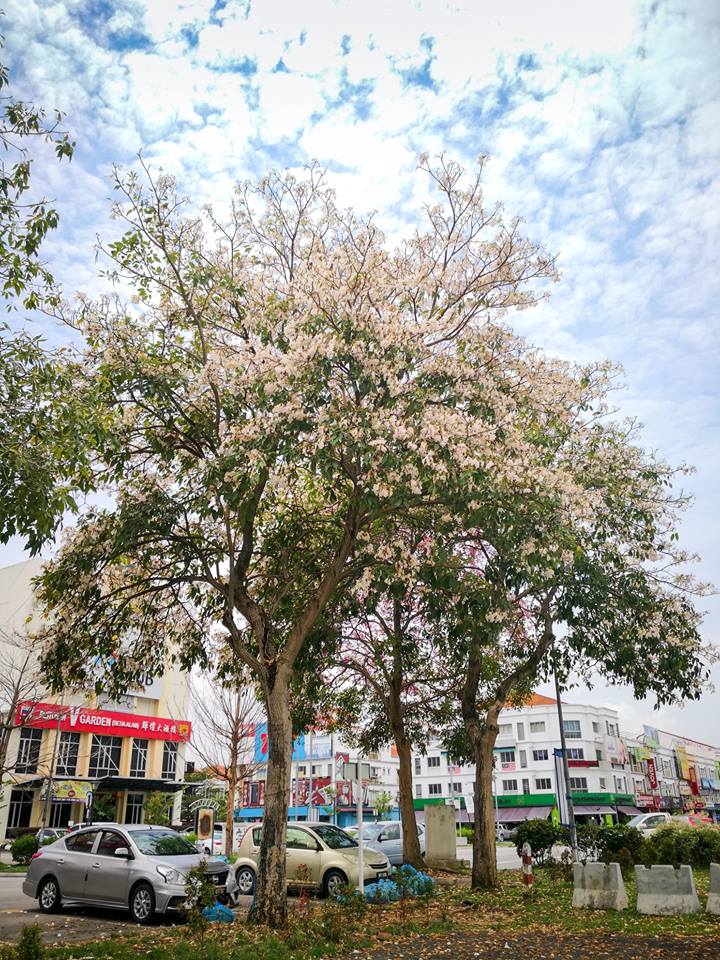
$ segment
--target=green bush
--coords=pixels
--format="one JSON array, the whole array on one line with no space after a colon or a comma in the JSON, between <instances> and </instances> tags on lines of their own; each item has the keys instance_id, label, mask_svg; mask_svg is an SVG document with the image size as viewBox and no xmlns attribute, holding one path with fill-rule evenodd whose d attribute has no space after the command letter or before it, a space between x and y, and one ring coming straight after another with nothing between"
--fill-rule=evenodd
<instances>
[{"instance_id":1,"label":"green bush","mask_svg":"<svg viewBox=\"0 0 720 960\"><path fill-rule=\"evenodd\" d=\"M37 852L38 848L38 841L36 836L31 834L26 834L16 838L11 844L10 850L13 862L26 865L30 863L33 854Z\"/></svg>"},{"instance_id":2,"label":"green bush","mask_svg":"<svg viewBox=\"0 0 720 960\"><path fill-rule=\"evenodd\" d=\"M578 859L582 864L599 858L599 844L598 840L601 829L599 825L592 823L586 824L578 824L576 828L578 855Z\"/></svg>"},{"instance_id":3,"label":"green bush","mask_svg":"<svg viewBox=\"0 0 720 960\"><path fill-rule=\"evenodd\" d=\"M596 838L598 853L598 858L606 862L613 862L622 851L626 851L631 857L634 863L642 862L645 857L645 836L636 828L621 824L617 825L598 827Z\"/></svg>"},{"instance_id":4,"label":"green bush","mask_svg":"<svg viewBox=\"0 0 720 960\"><path fill-rule=\"evenodd\" d=\"M550 854L554 845L567 842L567 832L564 828L554 825L551 820L541 819L522 821L515 830L514 839L518 855L522 856L522 847L525 842L529 843L532 853L534 862L541 866Z\"/></svg>"},{"instance_id":5,"label":"green bush","mask_svg":"<svg viewBox=\"0 0 720 960\"><path fill-rule=\"evenodd\" d=\"M15 950L14 957L18 960L42 960L45 954L44 947L42 941L40 928L38 924L23 926Z\"/></svg>"},{"instance_id":6,"label":"green bush","mask_svg":"<svg viewBox=\"0 0 720 960\"><path fill-rule=\"evenodd\" d=\"M649 863L706 867L712 862L720 862L720 829L710 827L670 826L661 828L645 840L643 859Z\"/></svg>"}]
</instances>

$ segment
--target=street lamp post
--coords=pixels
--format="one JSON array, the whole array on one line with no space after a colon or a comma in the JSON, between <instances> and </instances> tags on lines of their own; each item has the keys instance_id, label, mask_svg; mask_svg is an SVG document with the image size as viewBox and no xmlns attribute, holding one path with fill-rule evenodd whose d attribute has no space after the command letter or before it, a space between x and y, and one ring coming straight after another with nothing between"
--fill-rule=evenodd
<instances>
[{"instance_id":1,"label":"street lamp post","mask_svg":"<svg viewBox=\"0 0 720 960\"><path fill-rule=\"evenodd\" d=\"M577 830L575 820L573 800L570 788L569 769L567 754L566 738L565 734L559 684L556 666L554 662L554 678L557 703L557 711L559 720L563 775L569 822L570 840L573 860L577 860L578 851L577 844Z\"/></svg>"}]
</instances>

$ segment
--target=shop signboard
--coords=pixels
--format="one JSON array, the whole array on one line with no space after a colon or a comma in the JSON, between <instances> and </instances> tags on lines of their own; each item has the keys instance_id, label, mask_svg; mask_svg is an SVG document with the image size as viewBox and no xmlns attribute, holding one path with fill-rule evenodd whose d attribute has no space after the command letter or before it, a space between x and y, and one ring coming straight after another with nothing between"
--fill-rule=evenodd
<instances>
[{"instance_id":1,"label":"shop signboard","mask_svg":"<svg viewBox=\"0 0 720 960\"><path fill-rule=\"evenodd\" d=\"M690 788L693 795L698 795L699 791L696 769L693 764L689 764L688 769Z\"/></svg>"},{"instance_id":2,"label":"shop signboard","mask_svg":"<svg viewBox=\"0 0 720 960\"><path fill-rule=\"evenodd\" d=\"M254 755L254 761L257 763L267 763L269 746L267 723L255 724L254 737L255 742ZM306 760L305 739L304 735L299 735L293 742L292 761L302 761Z\"/></svg>"},{"instance_id":3,"label":"shop signboard","mask_svg":"<svg viewBox=\"0 0 720 960\"><path fill-rule=\"evenodd\" d=\"M16 712L16 725L81 733L92 733L124 737L129 736L179 742L188 742L191 734L190 721L95 709L79 706L23 701L18 706Z\"/></svg>"},{"instance_id":4,"label":"shop signboard","mask_svg":"<svg viewBox=\"0 0 720 960\"><path fill-rule=\"evenodd\" d=\"M87 803L88 797L92 798L92 791L93 783L74 780L56 780L51 782L50 795L52 801L63 801ZM40 799L44 801L47 796L47 781L45 781L40 794Z\"/></svg>"},{"instance_id":5,"label":"shop signboard","mask_svg":"<svg viewBox=\"0 0 720 960\"><path fill-rule=\"evenodd\" d=\"M649 757L646 761L647 774L648 782L652 790L658 789L658 781L655 760Z\"/></svg>"}]
</instances>

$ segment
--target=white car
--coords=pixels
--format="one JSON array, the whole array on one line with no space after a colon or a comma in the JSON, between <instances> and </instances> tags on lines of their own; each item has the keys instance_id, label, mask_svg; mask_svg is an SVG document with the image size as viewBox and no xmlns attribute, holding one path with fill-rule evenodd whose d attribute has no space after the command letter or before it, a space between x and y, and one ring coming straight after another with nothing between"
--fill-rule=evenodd
<instances>
[{"instance_id":1,"label":"white car","mask_svg":"<svg viewBox=\"0 0 720 960\"><path fill-rule=\"evenodd\" d=\"M624 825L635 828L646 834L654 833L657 829L672 822L672 818L668 812L656 812L641 814L635 816Z\"/></svg>"},{"instance_id":2,"label":"white car","mask_svg":"<svg viewBox=\"0 0 720 960\"><path fill-rule=\"evenodd\" d=\"M226 829L225 824L215 823L212 841L208 838L203 840L197 840L196 845L199 852L207 856L214 855L225 855L225 843ZM233 833L233 852L237 852L239 848L240 842L245 831L245 826L235 823Z\"/></svg>"}]
</instances>

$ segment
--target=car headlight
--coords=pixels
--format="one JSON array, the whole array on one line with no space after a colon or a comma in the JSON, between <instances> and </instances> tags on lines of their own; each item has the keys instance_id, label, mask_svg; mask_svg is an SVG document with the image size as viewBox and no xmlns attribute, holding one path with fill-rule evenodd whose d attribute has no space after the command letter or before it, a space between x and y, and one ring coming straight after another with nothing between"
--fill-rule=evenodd
<instances>
[{"instance_id":1,"label":"car headlight","mask_svg":"<svg viewBox=\"0 0 720 960\"><path fill-rule=\"evenodd\" d=\"M174 868L169 866L160 865L156 867L157 872L163 877L166 882L171 883L184 883L186 880L186 876Z\"/></svg>"}]
</instances>

